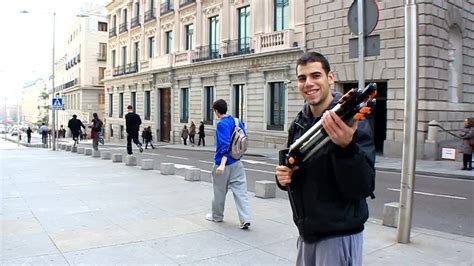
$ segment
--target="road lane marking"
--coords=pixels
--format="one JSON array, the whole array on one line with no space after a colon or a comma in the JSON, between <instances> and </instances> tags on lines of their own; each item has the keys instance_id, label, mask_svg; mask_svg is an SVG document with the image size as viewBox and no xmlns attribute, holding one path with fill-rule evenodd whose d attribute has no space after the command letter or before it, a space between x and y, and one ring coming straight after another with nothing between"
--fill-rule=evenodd
<instances>
[{"instance_id":1,"label":"road lane marking","mask_svg":"<svg viewBox=\"0 0 474 266\"><path fill-rule=\"evenodd\" d=\"M167 155L167 157L172 158L184 160L188 160L190 159L182 157L174 156Z\"/></svg>"},{"instance_id":2,"label":"road lane marking","mask_svg":"<svg viewBox=\"0 0 474 266\"><path fill-rule=\"evenodd\" d=\"M421 192L415 191L414 194L418 194L422 195L433 196L447 198L463 200L464 200L468 199L464 197L452 196L450 195L436 194L424 192ZM393 191L400 192L400 189L391 188L387 188L387 190Z\"/></svg>"},{"instance_id":3,"label":"road lane marking","mask_svg":"<svg viewBox=\"0 0 474 266\"><path fill-rule=\"evenodd\" d=\"M260 172L264 173L273 174L274 176L275 172L265 171L264 170L250 169L246 168L245 170L248 171Z\"/></svg>"},{"instance_id":4,"label":"road lane marking","mask_svg":"<svg viewBox=\"0 0 474 266\"><path fill-rule=\"evenodd\" d=\"M259 164L272 166L276 167L277 165L265 162L258 161L254 160L241 159L242 162L245 162L251 164Z\"/></svg>"},{"instance_id":5,"label":"road lane marking","mask_svg":"<svg viewBox=\"0 0 474 266\"><path fill-rule=\"evenodd\" d=\"M198 160L198 162L200 162L210 164L214 164L214 162L208 161Z\"/></svg>"}]
</instances>

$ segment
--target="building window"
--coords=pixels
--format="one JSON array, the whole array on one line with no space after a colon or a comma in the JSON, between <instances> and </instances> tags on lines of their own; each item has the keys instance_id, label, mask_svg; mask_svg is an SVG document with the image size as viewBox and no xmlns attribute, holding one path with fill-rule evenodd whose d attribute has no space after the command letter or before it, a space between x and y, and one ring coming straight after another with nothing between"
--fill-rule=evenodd
<instances>
[{"instance_id":1,"label":"building window","mask_svg":"<svg viewBox=\"0 0 474 266\"><path fill-rule=\"evenodd\" d=\"M130 101L131 99L131 104L135 111L136 113L136 92L131 92L131 97Z\"/></svg>"},{"instance_id":2,"label":"building window","mask_svg":"<svg viewBox=\"0 0 474 266\"><path fill-rule=\"evenodd\" d=\"M148 40L148 56L149 58L153 58L155 55L155 37L149 37Z\"/></svg>"},{"instance_id":3,"label":"building window","mask_svg":"<svg viewBox=\"0 0 474 266\"><path fill-rule=\"evenodd\" d=\"M210 54L210 58L218 58L219 52L219 46L218 48L219 40L219 20L218 16L216 16L209 18L210 27L209 30L209 46L210 44L209 50Z\"/></svg>"},{"instance_id":4,"label":"building window","mask_svg":"<svg viewBox=\"0 0 474 266\"><path fill-rule=\"evenodd\" d=\"M120 139L124 139L124 133L125 129L124 131L124 125L120 125Z\"/></svg>"},{"instance_id":5,"label":"building window","mask_svg":"<svg viewBox=\"0 0 474 266\"><path fill-rule=\"evenodd\" d=\"M123 99L124 101L123 94L124 93L119 93L119 118L123 118L124 110L124 104Z\"/></svg>"},{"instance_id":6,"label":"building window","mask_svg":"<svg viewBox=\"0 0 474 266\"><path fill-rule=\"evenodd\" d=\"M242 84L238 84L240 85L234 85L234 104L233 102L234 110L234 116L241 119L242 120L244 116L244 85Z\"/></svg>"},{"instance_id":7,"label":"building window","mask_svg":"<svg viewBox=\"0 0 474 266\"><path fill-rule=\"evenodd\" d=\"M107 23L105 22L98 22L98 30L101 31L107 32Z\"/></svg>"},{"instance_id":8,"label":"building window","mask_svg":"<svg viewBox=\"0 0 474 266\"><path fill-rule=\"evenodd\" d=\"M172 31L167 31L169 32L165 32L165 54L167 54L171 53L172 47Z\"/></svg>"},{"instance_id":9,"label":"building window","mask_svg":"<svg viewBox=\"0 0 474 266\"><path fill-rule=\"evenodd\" d=\"M103 67L99 67L99 75L98 82L99 84L103 84L103 80L105 76L104 77L105 73L105 69L107 68Z\"/></svg>"},{"instance_id":10,"label":"building window","mask_svg":"<svg viewBox=\"0 0 474 266\"><path fill-rule=\"evenodd\" d=\"M289 0L274 0L274 31L278 31L289 28Z\"/></svg>"},{"instance_id":11,"label":"building window","mask_svg":"<svg viewBox=\"0 0 474 266\"><path fill-rule=\"evenodd\" d=\"M99 48L98 61L106 61L107 45L107 43L99 43Z\"/></svg>"},{"instance_id":12,"label":"building window","mask_svg":"<svg viewBox=\"0 0 474 266\"><path fill-rule=\"evenodd\" d=\"M112 63L112 67L115 68L116 66L116 52L117 51L113 50L111 52Z\"/></svg>"},{"instance_id":13,"label":"building window","mask_svg":"<svg viewBox=\"0 0 474 266\"><path fill-rule=\"evenodd\" d=\"M246 7L241 8L238 10L239 14L239 21L238 30L239 38L238 43L240 51L241 52L249 50L250 46L250 7L248 6Z\"/></svg>"},{"instance_id":14,"label":"building window","mask_svg":"<svg viewBox=\"0 0 474 266\"><path fill-rule=\"evenodd\" d=\"M112 117L113 115L113 94L109 94L109 106L108 113L109 117Z\"/></svg>"},{"instance_id":15,"label":"building window","mask_svg":"<svg viewBox=\"0 0 474 266\"><path fill-rule=\"evenodd\" d=\"M134 48L133 61L135 64L138 64L139 60L139 42L135 42L134 44Z\"/></svg>"},{"instance_id":16,"label":"building window","mask_svg":"<svg viewBox=\"0 0 474 266\"><path fill-rule=\"evenodd\" d=\"M214 101L214 97L213 86L207 86L205 87L204 88L204 117L203 122L206 124L213 124L213 110L212 106Z\"/></svg>"},{"instance_id":17,"label":"building window","mask_svg":"<svg viewBox=\"0 0 474 266\"><path fill-rule=\"evenodd\" d=\"M192 50L193 46L193 24L190 24L185 26L185 34L186 34L185 38L186 42L185 49L188 50Z\"/></svg>"},{"instance_id":18,"label":"building window","mask_svg":"<svg viewBox=\"0 0 474 266\"><path fill-rule=\"evenodd\" d=\"M186 123L188 122L189 114L189 89L187 88L181 88L181 98L180 103L181 107L180 120L181 123Z\"/></svg>"},{"instance_id":19,"label":"building window","mask_svg":"<svg viewBox=\"0 0 474 266\"><path fill-rule=\"evenodd\" d=\"M285 88L283 82L277 82L273 83L270 83L270 95L269 102L270 110L267 129L276 130L283 130L284 128L285 101Z\"/></svg>"},{"instance_id":20,"label":"building window","mask_svg":"<svg viewBox=\"0 0 474 266\"><path fill-rule=\"evenodd\" d=\"M109 128L110 136L111 137L115 136L112 134L114 133L113 130L113 125L111 124L109 124Z\"/></svg>"},{"instance_id":21,"label":"building window","mask_svg":"<svg viewBox=\"0 0 474 266\"><path fill-rule=\"evenodd\" d=\"M105 94L103 93L99 93L98 98L98 104L100 105L104 105L105 103Z\"/></svg>"},{"instance_id":22,"label":"building window","mask_svg":"<svg viewBox=\"0 0 474 266\"><path fill-rule=\"evenodd\" d=\"M151 114L151 98L150 91L145 91L144 100L144 119L146 120L150 120Z\"/></svg>"},{"instance_id":23,"label":"building window","mask_svg":"<svg viewBox=\"0 0 474 266\"><path fill-rule=\"evenodd\" d=\"M122 66L125 66L127 63L127 48L128 47L124 46L122 48Z\"/></svg>"}]
</instances>

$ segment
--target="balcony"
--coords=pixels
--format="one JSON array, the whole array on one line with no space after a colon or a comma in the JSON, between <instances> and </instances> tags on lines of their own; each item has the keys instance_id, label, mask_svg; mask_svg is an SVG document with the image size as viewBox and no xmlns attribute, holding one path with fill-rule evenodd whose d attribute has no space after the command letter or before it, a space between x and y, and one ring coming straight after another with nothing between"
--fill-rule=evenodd
<instances>
[{"instance_id":1,"label":"balcony","mask_svg":"<svg viewBox=\"0 0 474 266\"><path fill-rule=\"evenodd\" d=\"M144 17L144 22L148 22L148 21L156 19L156 8L153 8L145 12Z\"/></svg>"},{"instance_id":2,"label":"balcony","mask_svg":"<svg viewBox=\"0 0 474 266\"><path fill-rule=\"evenodd\" d=\"M203 46L196 48L195 57L192 61L194 62L198 62L208 60L220 58L219 49L218 45L216 44L213 45Z\"/></svg>"},{"instance_id":3,"label":"balcony","mask_svg":"<svg viewBox=\"0 0 474 266\"><path fill-rule=\"evenodd\" d=\"M296 37L293 29L285 29L285 30L264 34L258 36L256 48L257 52L265 52L284 49L294 47L298 45L298 39L294 37Z\"/></svg>"},{"instance_id":4,"label":"balcony","mask_svg":"<svg viewBox=\"0 0 474 266\"><path fill-rule=\"evenodd\" d=\"M251 48L251 43L252 39L249 37L244 37L246 38L242 38L228 41L225 44L223 54L222 56L225 57L240 55L245 54L254 53L254 49Z\"/></svg>"},{"instance_id":5,"label":"balcony","mask_svg":"<svg viewBox=\"0 0 474 266\"><path fill-rule=\"evenodd\" d=\"M122 22L119 26L119 33L122 33L127 31L127 24L125 21L123 24Z\"/></svg>"},{"instance_id":6,"label":"balcony","mask_svg":"<svg viewBox=\"0 0 474 266\"><path fill-rule=\"evenodd\" d=\"M116 30L115 26L114 28L113 26L111 29L110 27L109 34L109 38L115 37L117 35Z\"/></svg>"},{"instance_id":7,"label":"balcony","mask_svg":"<svg viewBox=\"0 0 474 266\"><path fill-rule=\"evenodd\" d=\"M115 67L113 72L113 76L118 76L132 73L136 73L138 70L138 64L136 63L132 63L124 65L116 67Z\"/></svg>"},{"instance_id":8,"label":"balcony","mask_svg":"<svg viewBox=\"0 0 474 266\"><path fill-rule=\"evenodd\" d=\"M173 2L169 0L169 1L166 2L161 4L160 15L164 15L173 11L174 10L173 6Z\"/></svg>"},{"instance_id":9,"label":"balcony","mask_svg":"<svg viewBox=\"0 0 474 266\"><path fill-rule=\"evenodd\" d=\"M190 4L195 2L195 0L180 0L180 7Z\"/></svg>"},{"instance_id":10,"label":"balcony","mask_svg":"<svg viewBox=\"0 0 474 266\"><path fill-rule=\"evenodd\" d=\"M77 78L73 80L64 84L64 88L66 89L76 85L78 84L78 80Z\"/></svg>"},{"instance_id":11,"label":"balcony","mask_svg":"<svg viewBox=\"0 0 474 266\"><path fill-rule=\"evenodd\" d=\"M133 17L131 20L131 28L133 28L139 26L140 24L139 16L135 16L137 17Z\"/></svg>"},{"instance_id":12,"label":"balcony","mask_svg":"<svg viewBox=\"0 0 474 266\"><path fill-rule=\"evenodd\" d=\"M97 56L97 61L106 61L107 57L108 56L104 53L98 53Z\"/></svg>"}]
</instances>

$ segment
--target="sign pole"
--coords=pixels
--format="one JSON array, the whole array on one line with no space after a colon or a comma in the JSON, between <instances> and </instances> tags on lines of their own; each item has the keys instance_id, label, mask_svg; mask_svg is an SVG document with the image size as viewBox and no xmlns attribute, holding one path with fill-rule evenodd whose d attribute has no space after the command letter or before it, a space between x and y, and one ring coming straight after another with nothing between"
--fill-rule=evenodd
<instances>
[{"instance_id":1,"label":"sign pole","mask_svg":"<svg viewBox=\"0 0 474 266\"><path fill-rule=\"evenodd\" d=\"M358 89L366 87L365 86L365 79L364 58L364 49L365 51L364 42L365 38L364 33L364 9L363 11L364 1L362 0L358 0L357 2L358 18Z\"/></svg>"}]
</instances>

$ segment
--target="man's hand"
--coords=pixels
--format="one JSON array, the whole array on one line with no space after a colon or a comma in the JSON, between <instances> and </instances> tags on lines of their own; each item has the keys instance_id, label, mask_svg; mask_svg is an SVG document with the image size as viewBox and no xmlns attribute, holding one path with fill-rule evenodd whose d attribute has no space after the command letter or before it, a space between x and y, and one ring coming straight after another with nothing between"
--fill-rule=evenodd
<instances>
[{"instance_id":1,"label":"man's hand","mask_svg":"<svg viewBox=\"0 0 474 266\"><path fill-rule=\"evenodd\" d=\"M349 126L343 121L341 119L334 111L327 111L323 114L322 119L322 124L332 142L339 146L344 148L348 146L352 141L353 136L357 128L357 121L350 126Z\"/></svg>"},{"instance_id":2,"label":"man's hand","mask_svg":"<svg viewBox=\"0 0 474 266\"><path fill-rule=\"evenodd\" d=\"M293 168L290 168L286 166L281 165L276 167L276 174L275 172L278 181L280 185L285 186L291 183L292 179L292 173L300 168L297 166Z\"/></svg>"},{"instance_id":3,"label":"man's hand","mask_svg":"<svg viewBox=\"0 0 474 266\"><path fill-rule=\"evenodd\" d=\"M224 172L225 168L225 163L223 166L222 164L217 167L215 173L216 171L216 175L220 175Z\"/></svg>"}]
</instances>

